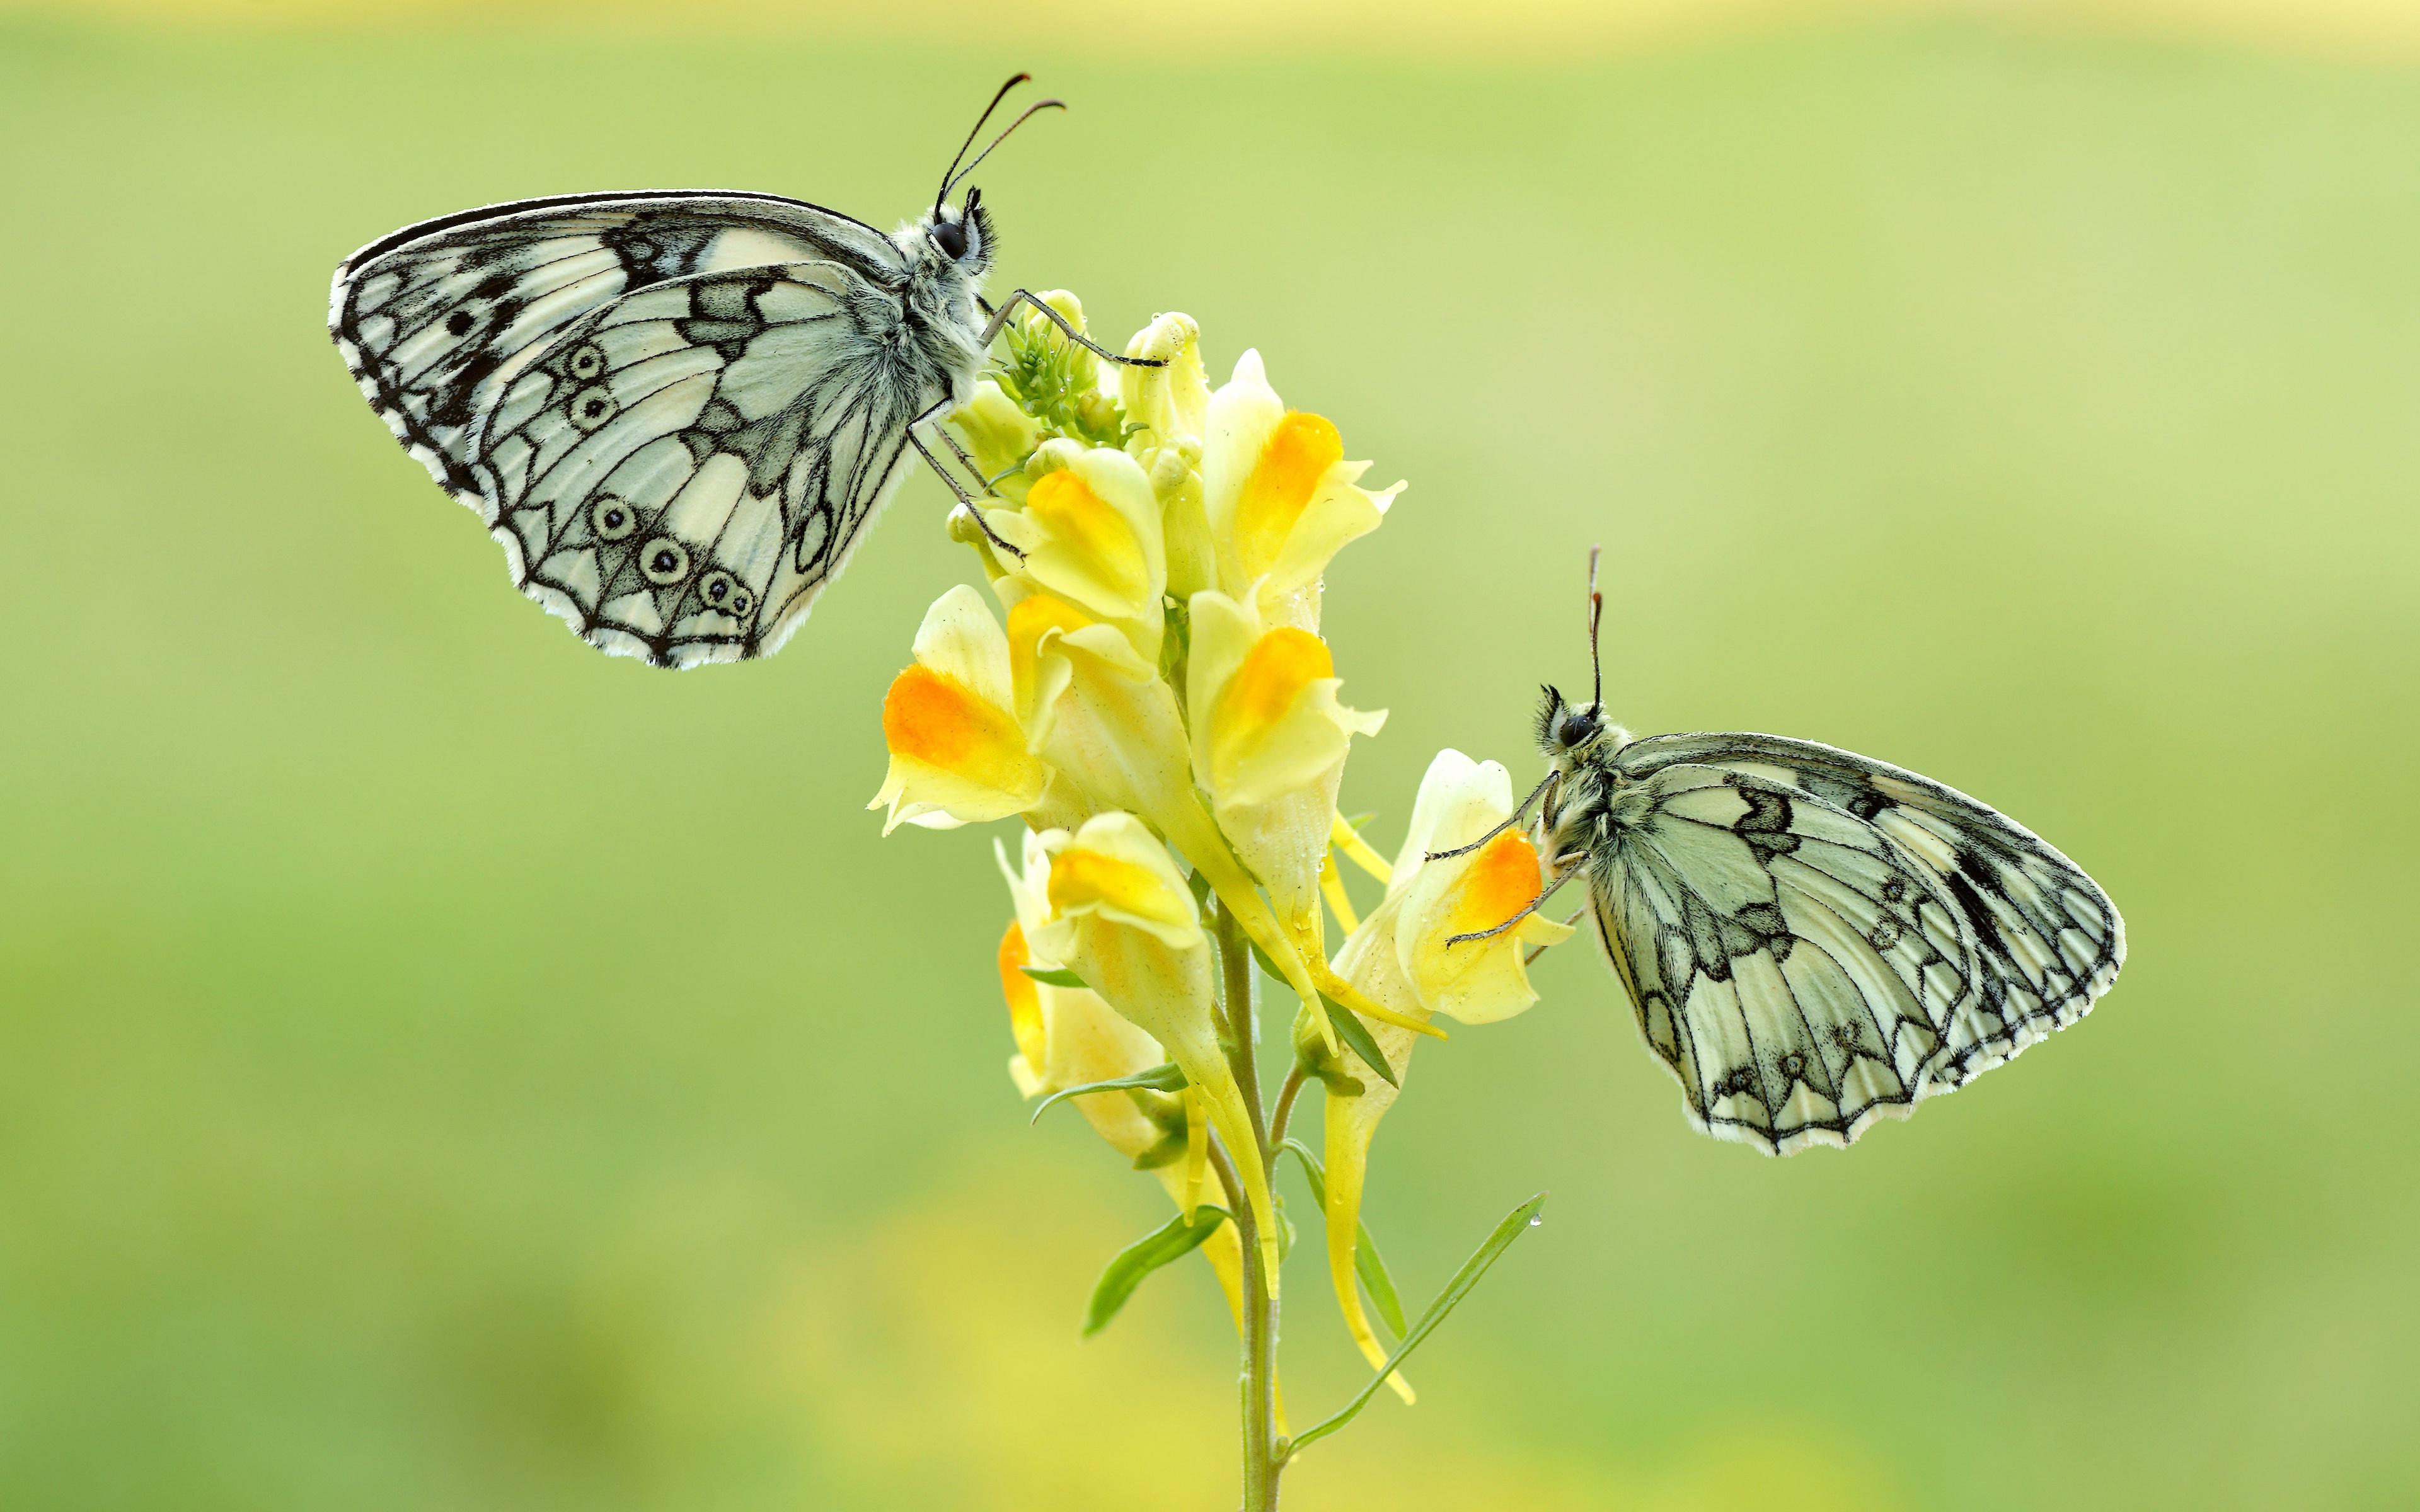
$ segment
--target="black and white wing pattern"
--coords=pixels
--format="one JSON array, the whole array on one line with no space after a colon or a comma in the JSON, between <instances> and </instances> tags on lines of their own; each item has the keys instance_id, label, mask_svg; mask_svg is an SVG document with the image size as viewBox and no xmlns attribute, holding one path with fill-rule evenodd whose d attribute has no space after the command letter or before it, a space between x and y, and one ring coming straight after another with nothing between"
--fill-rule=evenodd
<instances>
[{"instance_id":1,"label":"black and white wing pattern","mask_svg":"<svg viewBox=\"0 0 2420 1512\"><path fill-rule=\"evenodd\" d=\"M1693 1124L1781 1155L1813 1144L1845 1146L1879 1116L1905 1117L1922 1098L1952 1090L2077 1019L2112 985L2124 958L2123 921L2104 891L2055 849L1997 811L1916 774L1826 746L1762 734L1675 734L1637 741L1615 754L1607 835L1591 860L1591 904L1607 954L1629 992L1648 1045L1682 1083Z\"/></svg>"},{"instance_id":2,"label":"black and white wing pattern","mask_svg":"<svg viewBox=\"0 0 2420 1512\"><path fill-rule=\"evenodd\" d=\"M364 248L336 271L331 333L363 392L400 441L504 546L514 582L601 649L675 667L768 655L786 640L905 471L907 423L946 391L907 383L851 316L866 300L892 303L904 269L898 248L873 228L804 202L735 193L591 195L522 202L421 224Z\"/></svg>"}]
</instances>

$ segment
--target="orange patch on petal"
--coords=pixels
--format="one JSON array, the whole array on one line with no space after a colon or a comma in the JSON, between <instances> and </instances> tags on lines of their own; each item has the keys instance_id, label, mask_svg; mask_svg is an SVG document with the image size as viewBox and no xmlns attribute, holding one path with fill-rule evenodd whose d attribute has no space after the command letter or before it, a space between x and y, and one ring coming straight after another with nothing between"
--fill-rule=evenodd
<instances>
[{"instance_id":1,"label":"orange patch on petal","mask_svg":"<svg viewBox=\"0 0 2420 1512\"><path fill-rule=\"evenodd\" d=\"M1294 528L1327 471L1342 457L1341 435L1331 423L1318 414L1297 411L1287 413L1273 430L1240 494L1235 519L1237 548L1247 577L1257 578L1274 565Z\"/></svg>"},{"instance_id":2,"label":"orange patch on petal","mask_svg":"<svg viewBox=\"0 0 2420 1512\"><path fill-rule=\"evenodd\" d=\"M1002 990L1008 1007L1013 1035L1029 1069L1037 1076L1045 1074L1045 1035L1038 984L1021 969L1032 960L1019 923L1012 920L1000 943L997 958Z\"/></svg>"},{"instance_id":3,"label":"orange patch on petal","mask_svg":"<svg viewBox=\"0 0 2420 1512\"><path fill-rule=\"evenodd\" d=\"M1023 791L1032 779L1034 762L1026 749L1023 734L1014 717L979 696L954 676L919 664L898 674L885 697L882 723L889 750L1003 793Z\"/></svg>"},{"instance_id":4,"label":"orange patch on petal","mask_svg":"<svg viewBox=\"0 0 2420 1512\"><path fill-rule=\"evenodd\" d=\"M1448 935L1489 930L1507 921L1537 899L1542 889L1538 855L1527 837L1518 831L1506 831L1479 853L1461 880Z\"/></svg>"},{"instance_id":5,"label":"orange patch on petal","mask_svg":"<svg viewBox=\"0 0 2420 1512\"><path fill-rule=\"evenodd\" d=\"M1335 676L1331 653L1319 638L1297 628L1282 627L1264 634L1249 651L1218 700L1218 722L1221 727L1237 731L1272 724L1286 715L1308 684Z\"/></svg>"}]
</instances>

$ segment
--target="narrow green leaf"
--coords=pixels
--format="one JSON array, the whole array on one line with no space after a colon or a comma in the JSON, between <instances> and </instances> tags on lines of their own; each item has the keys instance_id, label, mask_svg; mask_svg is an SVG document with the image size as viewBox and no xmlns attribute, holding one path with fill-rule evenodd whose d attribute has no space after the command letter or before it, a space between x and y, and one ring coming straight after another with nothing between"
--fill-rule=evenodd
<instances>
[{"instance_id":1,"label":"narrow green leaf","mask_svg":"<svg viewBox=\"0 0 2420 1512\"><path fill-rule=\"evenodd\" d=\"M1366 1224L1357 1220L1356 1273L1392 1335L1400 1338L1406 1333L1406 1327L1397 1292ZM1283 1148L1292 1151L1301 1164L1312 1198L1324 1214L1326 1211L1325 1172L1317 1156L1299 1140L1288 1137Z\"/></svg>"},{"instance_id":2,"label":"narrow green leaf","mask_svg":"<svg viewBox=\"0 0 2420 1512\"><path fill-rule=\"evenodd\" d=\"M1072 970L1063 969L1044 969L1028 965L1017 968L1037 982L1066 988L1089 989L1089 985Z\"/></svg>"},{"instance_id":3,"label":"narrow green leaf","mask_svg":"<svg viewBox=\"0 0 2420 1512\"><path fill-rule=\"evenodd\" d=\"M1368 1383L1338 1412L1293 1438L1287 1452L1290 1458L1307 1445L1343 1427L1366 1406L1388 1376L1441 1322L1522 1233L1537 1222L1547 1194L1542 1192L1512 1211L1463 1265Z\"/></svg>"},{"instance_id":4,"label":"narrow green leaf","mask_svg":"<svg viewBox=\"0 0 2420 1512\"><path fill-rule=\"evenodd\" d=\"M1186 879L1189 889L1193 894L1198 906L1206 913L1212 909L1211 898L1212 890L1206 879L1197 868L1186 872ZM1254 949L1256 956L1259 950L1256 945Z\"/></svg>"},{"instance_id":5,"label":"narrow green leaf","mask_svg":"<svg viewBox=\"0 0 2420 1512\"><path fill-rule=\"evenodd\" d=\"M1161 1227L1114 1256L1096 1283L1087 1307L1080 1335L1088 1338L1099 1333L1111 1320L1148 1274L1192 1251L1210 1237L1229 1216L1223 1209L1206 1206L1197 1210L1191 1222L1181 1212Z\"/></svg>"},{"instance_id":6,"label":"narrow green leaf","mask_svg":"<svg viewBox=\"0 0 2420 1512\"><path fill-rule=\"evenodd\" d=\"M1357 833L1379 815L1373 810L1348 817L1344 821L1347 825Z\"/></svg>"},{"instance_id":7,"label":"narrow green leaf","mask_svg":"<svg viewBox=\"0 0 2420 1512\"><path fill-rule=\"evenodd\" d=\"M1341 1042L1351 1049L1373 1071L1390 1085L1400 1088L1400 1080L1363 1023L1350 1011L1323 993L1321 996Z\"/></svg>"},{"instance_id":8,"label":"narrow green leaf","mask_svg":"<svg viewBox=\"0 0 2420 1512\"><path fill-rule=\"evenodd\" d=\"M1125 1090L1150 1090L1171 1092L1181 1090L1187 1083L1183 1071L1173 1063L1167 1063L1126 1077L1086 1084L1062 1089L1049 1095L1037 1106L1030 1122L1037 1121L1043 1112L1055 1103L1069 1098L1097 1092Z\"/></svg>"}]
</instances>

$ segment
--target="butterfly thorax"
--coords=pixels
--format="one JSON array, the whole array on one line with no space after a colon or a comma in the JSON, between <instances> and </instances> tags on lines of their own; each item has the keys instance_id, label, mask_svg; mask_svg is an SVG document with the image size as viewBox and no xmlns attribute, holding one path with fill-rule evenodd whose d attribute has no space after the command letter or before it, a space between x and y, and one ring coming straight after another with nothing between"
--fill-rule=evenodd
<instances>
[{"instance_id":1,"label":"butterfly thorax","mask_svg":"<svg viewBox=\"0 0 2420 1512\"><path fill-rule=\"evenodd\" d=\"M1616 799L1630 780L1614 768L1613 757L1632 740L1627 731L1606 720L1600 704L1572 705L1555 687L1545 687L1536 723L1540 750L1551 765L1555 779L1546 791L1541 816L1546 838L1546 856L1559 857L1586 852L1606 837L1617 821Z\"/></svg>"},{"instance_id":2,"label":"butterfly thorax","mask_svg":"<svg viewBox=\"0 0 2420 1512\"><path fill-rule=\"evenodd\" d=\"M927 368L960 404L971 396L975 376L985 358L982 336L986 322L979 298L992 256L994 241L987 216L971 195L967 215L944 206L903 225L892 236L907 267L900 333L911 350L900 356Z\"/></svg>"}]
</instances>

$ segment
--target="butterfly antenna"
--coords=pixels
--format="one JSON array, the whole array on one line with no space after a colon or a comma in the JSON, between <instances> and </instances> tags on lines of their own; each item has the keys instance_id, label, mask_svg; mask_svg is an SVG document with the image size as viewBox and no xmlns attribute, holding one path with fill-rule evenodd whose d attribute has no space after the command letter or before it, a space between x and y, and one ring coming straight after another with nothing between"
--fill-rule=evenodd
<instances>
[{"instance_id":1,"label":"butterfly antenna","mask_svg":"<svg viewBox=\"0 0 2420 1512\"><path fill-rule=\"evenodd\" d=\"M1048 109L1066 109L1065 101L1055 99L1047 99L1032 104L1013 121L978 154L952 177L945 179L942 193L943 200L949 192L957 182L970 174L1002 142L1019 126L1037 113Z\"/></svg>"},{"instance_id":2,"label":"butterfly antenna","mask_svg":"<svg viewBox=\"0 0 2420 1512\"><path fill-rule=\"evenodd\" d=\"M1002 85L979 117L944 174L935 206L937 216L945 199L956 170L985 124L1009 92L1017 85L1030 81L1031 75L1019 71Z\"/></svg>"},{"instance_id":3,"label":"butterfly antenna","mask_svg":"<svg viewBox=\"0 0 2420 1512\"><path fill-rule=\"evenodd\" d=\"M1603 597L1598 589L1598 562L1602 547L1592 545L1589 557L1589 601L1588 630L1591 650L1592 680L1592 707L1602 714L1602 673L1600 640Z\"/></svg>"}]
</instances>

